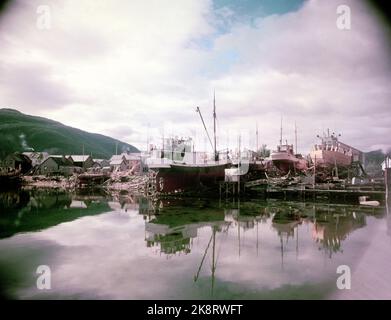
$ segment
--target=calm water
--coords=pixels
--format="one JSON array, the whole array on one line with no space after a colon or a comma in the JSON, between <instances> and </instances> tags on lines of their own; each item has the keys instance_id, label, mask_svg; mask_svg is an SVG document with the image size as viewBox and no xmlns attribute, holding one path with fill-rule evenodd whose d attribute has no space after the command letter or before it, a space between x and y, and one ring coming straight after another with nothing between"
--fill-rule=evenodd
<instances>
[{"instance_id":1,"label":"calm water","mask_svg":"<svg viewBox=\"0 0 391 320\"><path fill-rule=\"evenodd\" d=\"M378 268L387 270L391 261L391 220L384 206L376 209L356 206L273 201L232 202L192 199L175 199L152 202L146 199L127 196L111 196L95 194L79 195L60 192L40 191L0 193L0 283L2 296L14 299L245 299L300 299L363 298L391 298L389 275L382 275ZM338 265L348 265L352 272L352 288L347 294L336 288ZM39 290L36 285L37 277L36 270L39 265L48 265L51 270L51 290Z\"/></svg>"}]
</instances>

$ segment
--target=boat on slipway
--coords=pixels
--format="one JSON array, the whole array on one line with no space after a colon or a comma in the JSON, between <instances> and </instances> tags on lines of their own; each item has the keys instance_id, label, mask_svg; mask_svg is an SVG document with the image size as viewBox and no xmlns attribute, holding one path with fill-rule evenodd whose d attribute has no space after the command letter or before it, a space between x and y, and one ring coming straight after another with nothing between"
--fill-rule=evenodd
<instances>
[{"instance_id":1,"label":"boat on slipway","mask_svg":"<svg viewBox=\"0 0 391 320\"><path fill-rule=\"evenodd\" d=\"M357 149L339 141L337 136L334 133L330 134L329 128L327 131L327 135L325 134L321 137L318 135L317 137L321 140L321 144L315 144L311 150L310 155L312 162L318 166L331 167L338 166L350 166L354 162L362 162L363 158L363 153Z\"/></svg>"},{"instance_id":2,"label":"boat on slipway","mask_svg":"<svg viewBox=\"0 0 391 320\"><path fill-rule=\"evenodd\" d=\"M289 172L289 171L293 172L297 172L304 171L308 169L307 160L301 155L294 152L294 146L287 143L283 144L282 131L282 119L281 121L280 138L280 142L275 151L270 154L270 158L274 166L278 168L284 174ZM297 130L295 125L295 131L296 149L297 147Z\"/></svg>"},{"instance_id":3,"label":"boat on slipway","mask_svg":"<svg viewBox=\"0 0 391 320\"><path fill-rule=\"evenodd\" d=\"M171 193L181 191L186 191L190 190L194 191L204 187L211 187L217 184L219 181L224 180L225 171L224 170L230 166L230 161L227 154L218 154L218 160L215 160L215 154L209 154L205 152L198 152L192 151L192 138L168 138L162 149L156 149L151 151L151 156L145 160L148 168L156 172L156 191L162 193Z\"/></svg>"},{"instance_id":4,"label":"boat on slipway","mask_svg":"<svg viewBox=\"0 0 391 320\"><path fill-rule=\"evenodd\" d=\"M201 189L216 186L218 182L224 180L225 174L225 169L230 167L231 163L227 153L217 151L216 126L216 104L214 95L213 104L213 123L214 143L212 142L199 107L195 109L199 115L210 143L213 150L213 154L202 152L196 152L194 149L194 144L191 138L172 138L167 140L163 139L163 145L161 150L154 150L151 155L146 161L148 168L156 172L156 192L169 193L180 191L196 191Z\"/></svg>"},{"instance_id":5,"label":"boat on slipway","mask_svg":"<svg viewBox=\"0 0 391 320\"><path fill-rule=\"evenodd\" d=\"M306 159L300 155L293 153L293 145L283 144L278 145L276 150L271 153L270 157L273 163L278 169L284 173L290 172L300 171L304 171L308 168Z\"/></svg>"}]
</instances>

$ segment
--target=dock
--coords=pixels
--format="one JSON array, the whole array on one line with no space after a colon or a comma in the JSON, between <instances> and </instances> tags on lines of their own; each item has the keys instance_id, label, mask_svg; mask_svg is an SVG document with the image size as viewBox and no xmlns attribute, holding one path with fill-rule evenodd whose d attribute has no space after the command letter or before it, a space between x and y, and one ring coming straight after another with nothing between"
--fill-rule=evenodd
<instances>
[{"instance_id":1,"label":"dock","mask_svg":"<svg viewBox=\"0 0 391 320\"><path fill-rule=\"evenodd\" d=\"M298 183L294 181L284 181L276 182L276 180L260 179L254 181L242 182L229 182L225 181L220 183L219 192L221 198L255 197L289 199L295 199L305 201L308 199L320 199L339 200L343 202L358 202L359 196L368 196L374 200L384 200L387 192L384 184L375 183L359 184L356 185L343 182L329 183L318 183L314 184Z\"/></svg>"},{"instance_id":2,"label":"dock","mask_svg":"<svg viewBox=\"0 0 391 320\"><path fill-rule=\"evenodd\" d=\"M267 188L265 191L267 197L274 198L284 198L282 199L295 198L304 201L308 199L326 199L335 201L338 200L344 202L358 202L359 196L369 196L373 200L384 200L386 194L384 190L368 190L368 188L349 188L337 189L315 188Z\"/></svg>"}]
</instances>

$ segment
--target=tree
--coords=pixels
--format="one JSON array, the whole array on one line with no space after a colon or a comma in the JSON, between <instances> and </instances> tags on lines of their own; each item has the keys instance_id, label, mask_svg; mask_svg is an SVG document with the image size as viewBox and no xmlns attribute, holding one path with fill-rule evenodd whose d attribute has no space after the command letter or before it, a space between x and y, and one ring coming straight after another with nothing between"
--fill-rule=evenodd
<instances>
[{"instance_id":1,"label":"tree","mask_svg":"<svg viewBox=\"0 0 391 320\"><path fill-rule=\"evenodd\" d=\"M259 155L264 158L269 157L271 152L270 149L265 148L268 146L266 144L262 144L261 148L259 150Z\"/></svg>"}]
</instances>

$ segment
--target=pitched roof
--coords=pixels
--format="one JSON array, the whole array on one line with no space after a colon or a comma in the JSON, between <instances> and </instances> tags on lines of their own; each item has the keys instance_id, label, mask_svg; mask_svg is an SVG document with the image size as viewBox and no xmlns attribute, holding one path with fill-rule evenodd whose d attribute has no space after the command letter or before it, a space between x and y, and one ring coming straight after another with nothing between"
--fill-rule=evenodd
<instances>
[{"instance_id":1,"label":"pitched roof","mask_svg":"<svg viewBox=\"0 0 391 320\"><path fill-rule=\"evenodd\" d=\"M23 154L31 158L31 157L35 155L35 152L23 152Z\"/></svg>"},{"instance_id":2,"label":"pitched roof","mask_svg":"<svg viewBox=\"0 0 391 320\"><path fill-rule=\"evenodd\" d=\"M54 156L50 156L44 161L43 161L41 165L43 164L50 159L51 159L58 164L56 165L67 166L72 166L72 162L70 160L66 159L63 157Z\"/></svg>"},{"instance_id":3,"label":"pitched roof","mask_svg":"<svg viewBox=\"0 0 391 320\"><path fill-rule=\"evenodd\" d=\"M123 156L123 154L119 155L114 155L110 158L110 162L113 161L118 160L122 160Z\"/></svg>"},{"instance_id":4,"label":"pitched roof","mask_svg":"<svg viewBox=\"0 0 391 320\"><path fill-rule=\"evenodd\" d=\"M141 156L141 153L133 153L129 154L123 154L126 160L140 160Z\"/></svg>"},{"instance_id":5,"label":"pitched roof","mask_svg":"<svg viewBox=\"0 0 391 320\"><path fill-rule=\"evenodd\" d=\"M34 157L47 156L49 155L48 152L41 152L36 151L32 152L25 152L21 153L29 157Z\"/></svg>"},{"instance_id":6,"label":"pitched roof","mask_svg":"<svg viewBox=\"0 0 391 320\"><path fill-rule=\"evenodd\" d=\"M67 157L71 157L74 162L84 162L89 158L91 157L88 155L67 155Z\"/></svg>"},{"instance_id":7,"label":"pitched roof","mask_svg":"<svg viewBox=\"0 0 391 320\"><path fill-rule=\"evenodd\" d=\"M104 159L93 159L93 161L99 163L106 162L110 162L110 160Z\"/></svg>"},{"instance_id":8,"label":"pitched roof","mask_svg":"<svg viewBox=\"0 0 391 320\"><path fill-rule=\"evenodd\" d=\"M131 160L139 160L141 157L141 153L123 153L119 155L113 155L110 159L110 161L117 160L119 160L123 158L128 161Z\"/></svg>"},{"instance_id":9,"label":"pitched roof","mask_svg":"<svg viewBox=\"0 0 391 320\"><path fill-rule=\"evenodd\" d=\"M118 159L110 161L110 165L119 165L123 163L124 161L124 159L120 158L122 159Z\"/></svg>"},{"instance_id":10,"label":"pitched roof","mask_svg":"<svg viewBox=\"0 0 391 320\"><path fill-rule=\"evenodd\" d=\"M30 160L34 160L41 161L45 160L49 155L47 152L23 152L23 155L27 156Z\"/></svg>"},{"instance_id":11,"label":"pitched roof","mask_svg":"<svg viewBox=\"0 0 391 320\"><path fill-rule=\"evenodd\" d=\"M11 159L15 161L22 162L27 162L31 163L31 159L26 155L22 153L16 152L13 153L8 155L5 159L9 160Z\"/></svg>"}]
</instances>

